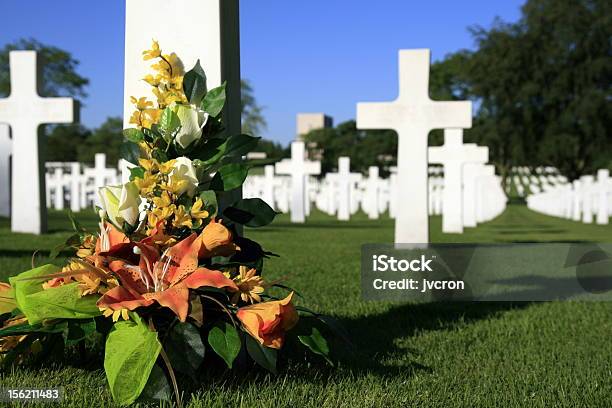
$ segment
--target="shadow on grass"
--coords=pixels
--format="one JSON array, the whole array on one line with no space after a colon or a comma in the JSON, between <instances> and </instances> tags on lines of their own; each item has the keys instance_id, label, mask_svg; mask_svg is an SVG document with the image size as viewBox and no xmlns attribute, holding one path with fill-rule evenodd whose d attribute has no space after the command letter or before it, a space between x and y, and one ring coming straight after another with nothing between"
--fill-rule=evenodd
<instances>
[{"instance_id":1,"label":"shadow on grass","mask_svg":"<svg viewBox=\"0 0 612 408\"><path fill-rule=\"evenodd\" d=\"M408 304L393 307L384 313L350 319L341 319L355 345L353 359L348 353L339 356L343 364L353 370L360 371L364 370L384 376L393 375L398 370L403 372L407 369L424 369L430 371L435 370L417 362L418 356L418 351L397 345L402 340L422 332L442 330L448 330L458 326L485 319L506 311L528 307L531 302L440 302L438 303ZM402 366L389 366L385 361L398 360L408 361Z\"/></svg>"}]
</instances>

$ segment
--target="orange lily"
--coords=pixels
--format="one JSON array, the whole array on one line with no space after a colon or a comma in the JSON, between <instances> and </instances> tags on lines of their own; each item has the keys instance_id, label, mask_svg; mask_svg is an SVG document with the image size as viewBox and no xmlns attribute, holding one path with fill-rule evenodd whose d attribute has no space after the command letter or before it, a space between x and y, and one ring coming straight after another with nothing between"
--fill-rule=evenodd
<instances>
[{"instance_id":1,"label":"orange lily","mask_svg":"<svg viewBox=\"0 0 612 408\"><path fill-rule=\"evenodd\" d=\"M116 312L124 309L133 310L139 307L149 306L155 302L162 306L170 308L179 318L183 323L186 319L189 306L189 289L194 289L206 286L218 288L227 288L233 291L237 289L236 284L219 271L198 267L198 254L202 244L195 233L168 249L162 254L153 246L142 243L134 243L133 252L138 254L140 259L138 265L131 264L125 261L119 260L112 261L109 266L110 270L116 274L121 281L121 285L114 288L105 293L97 303L98 307Z\"/></svg>"},{"instance_id":2,"label":"orange lily","mask_svg":"<svg viewBox=\"0 0 612 408\"><path fill-rule=\"evenodd\" d=\"M285 299L254 304L240 308L237 312L237 317L242 323L247 332L265 346L276 349L280 349L284 341L285 332L294 327L298 320L298 314L291 302L293 295L292 291Z\"/></svg>"}]
</instances>

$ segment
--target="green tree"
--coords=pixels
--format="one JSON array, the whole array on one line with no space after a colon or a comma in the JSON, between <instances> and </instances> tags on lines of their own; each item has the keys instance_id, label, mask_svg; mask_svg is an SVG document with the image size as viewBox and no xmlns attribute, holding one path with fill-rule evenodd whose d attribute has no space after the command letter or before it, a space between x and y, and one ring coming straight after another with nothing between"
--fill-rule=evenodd
<instances>
[{"instance_id":1,"label":"green tree","mask_svg":"<svg viewBox=\"0 0 612 408\"><path fill-rule=\"evenodd\" d=\"M92 164L96 153L106 152L107 165L116 165L121 157L120 152L120 147L123 141L122 131L123 129L123 122L121 118L111 117L106 120L101 126L93 130L90 136L85 139L82 145L78 147L78 161Z\"/></svg>"},{"instance_id":2,"label":"green tree","mask_svg":"<svg viewBox=\"0 0 612 408\"><path fill-rule=\"evenodd\" d=\"M60 162L79 161L78 149L89 139L91 133L88 129L78 124L66 125L49 127L48 132L47 145L44 151L46 161L56 161Z\"/></svg>"},{"instance_id":3,"label":"green tree","mask_svg":"<svg viewBox=\"0 0 612 408\"><path fill-rule=\"evenodd\" d=\"M314 129L303 137L307 143L311 156L321 154L322 172L326 173L337 169L337 161L340 156L349 156L351 160L351 170L366 173L369 166L380 166L384 175L390 166L396 163L397 139L395 132L388 130L357 130L355 121L346 121L333 128Z\"/></svg>"},{"instance_id":4,"label":"green tree","mask_svg":"<svg viewBox=\"0 0 612 408\"><path fill-rule=\"evenodd\" d=\"M255 151L260 152L266 153L267 159L281 159L289 156L290 154L289 149L282 146L280 143L265 139L260 139Z\"/></svg>"},{"instance_id":5,"label":"green tree","mask_svg":"<svg viewBox=\"0 0 612 408\"><path fill-rule=\"evenodd\" d=\"M241 116L243 132L256 136L259 136L267 127L267 122L263 114L263 108L257 103L252 86L248 80L242 78L241 83L241 91L242 111Z\"/></svg>"},{"instance_id":6,"label":"green tree","mask_svg":"<svg viewBox=\"0 0 612 408\"><path fill-rule=\"evenodd\" d=\"M552 165L572 179L610 165L612 154L611 111L609 107L612 72L612 5L606 0L529 0L522 8L521 19L515 23L505 23L497 19L490 29L475 27L471 29L478 48L472 52L463 51L452 55L432 67L432 94L461 96L473 100L477 109L473 127L466 132L466 141L475 141L489 146L491 158L504 175L512 165Z\"/></svg>"},{"instance_id":7,"label":"green tree","mask_svg":"<svg viewBox=\"0 0 612 408\"><path fill-rule=\"evenodd\" d=\"M81 76L76 72L79 62L68 52L53 46L43 44L34 39L21 39L15 42L7 44L0 51L0 95L7 96L10 92L10 83L9 52L15 50L35 50L44 63L42 74L42 85L41 96L53 97L54 96L69 96L78 99L84 99L87 95L84 88L89 84L89 80Z\"/></svg>"}]
</instances>

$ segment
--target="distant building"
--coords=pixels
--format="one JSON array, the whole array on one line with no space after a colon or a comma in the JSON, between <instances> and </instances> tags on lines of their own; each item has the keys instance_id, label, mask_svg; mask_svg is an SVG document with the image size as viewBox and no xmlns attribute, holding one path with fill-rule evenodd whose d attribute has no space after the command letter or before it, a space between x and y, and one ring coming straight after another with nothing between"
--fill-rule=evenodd
<instances>
[{"instance_id":1,"label":"distant building","mask_svg":"<svg viewBox=\"0 0 612 408\"><path fill-rule=\"evenodd\" d=\"M303 136L308 133L312 130L325 128L329 128L333 127L333 119L323 113L298 113L296 120L296 131L297 139L301 140Z\"/></svg>"},{"instance_id":2,"label":"distant building","mask_svg":"<svg viewBox=\"0 0 612 408\"><path fill-rule=\"evenodd\" d=\"M333 118L322 113L298 113L296 119L296 140L303 140L303 136L313 130L333 127ZM319 147L313 142L307 144L306 156L314 160L322 160L323 149Z\"/></svg>"}]
</instances>

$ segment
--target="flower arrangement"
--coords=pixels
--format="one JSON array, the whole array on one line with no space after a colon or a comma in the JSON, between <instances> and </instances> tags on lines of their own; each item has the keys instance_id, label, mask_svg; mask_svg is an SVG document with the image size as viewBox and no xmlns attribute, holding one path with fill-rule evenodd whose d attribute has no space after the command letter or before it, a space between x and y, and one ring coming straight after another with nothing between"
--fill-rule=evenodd
<instances>
[{"instance_id":1,"label":"flower arrangement","mask_svg":"<svg viewBox=\"0 0 612 408\"><path fill-rule=\"evenodd\" d=\"M236 358L249 359L271 371L276 371L277 353L302 315L330 324L331 320L294 304L295 292L283 285L265 280L262 276L264 260L272 255L255 242L237 234L239 226L260 227L270 223L277 213L260 199L241 199L220 211L219 201L241 186L247 176L248 166L240 158L256 146L258 138L242 134L227 136L223 124L225 85L208 90L204 73L198 61L193 69L185 73L176 54L163 54L156 41L151 48L143 53L145 60L155 60L154 73L143 79L152 87L155 99L131 98L136 108L129 121L136 126L124 131L123 157L132 163L130 181L120 186L108 186L100 189L99 232L91 234L73 220L75 234L53 252L70 251L72 255L63 269L51 264L34 268L9 279L10 284L0 283L0 359L4 366L24 361L61 340L68 347L101 339L104 345L104 367L113 397L119 404L130 404L145 392L171 386L180 404L177 372L194 377L202 364L207 347L231 369ZM312 326L310 334L298 335L299 343L329 360L327 342L316 328ZM286 296L272 297L267 289L275 286L287 291Z\"/></svg>"}]
</instances>

